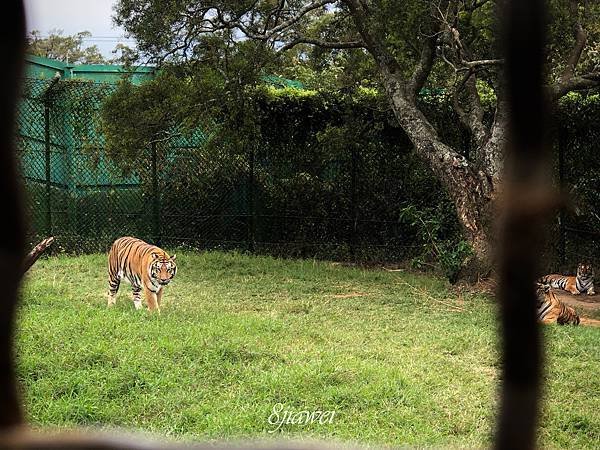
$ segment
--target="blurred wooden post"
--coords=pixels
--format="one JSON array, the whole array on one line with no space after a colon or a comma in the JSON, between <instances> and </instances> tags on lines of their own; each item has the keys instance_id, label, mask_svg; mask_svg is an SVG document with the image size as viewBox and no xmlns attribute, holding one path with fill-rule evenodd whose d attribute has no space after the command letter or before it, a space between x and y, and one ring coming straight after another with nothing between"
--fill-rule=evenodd
<instances>
[{"instance_id":1,"label":"blurred wooden post","mask_svg":"<svg viewBox=\"0 0 600 450\"><path fill-rule=\"evenodd\" d=\"M501 308L503 361L500 409L495 439L495 449L535 449L542 363L542 354L536 312L535 280L539 275L539 260L544 223L558 203L558 195L553 195L548 177L547 154L547 95L543 87L543 73L546 17L544 0L511 0L506 3L503 36L506 54L506 96L510 109L508 141L505 150L504 197L501 204L503 218L500 225L499 260L500 283L498 292Z\"/></svg>"},{"instance_id":2,"label":"blurred wooden post","mask_svg":"<svg viewBox=\"0 0 600 450\"><path fill-rule=\"evenodd\" d=\"M15 116L18 102L19 86L23 71L23 58L25 46L25 16L22 2L17 0L2 3L2 14L0 18L2 33L0 44L0 59L3 63L3 68L0 74L0 195L3 211L3 230L0 234L0 271L3 279L0 306L0 432L6 432L23 422L13 361L15 314L24 258L25 234L21 194L16 162L15 135Z\"/></svg>"}]
</instances>

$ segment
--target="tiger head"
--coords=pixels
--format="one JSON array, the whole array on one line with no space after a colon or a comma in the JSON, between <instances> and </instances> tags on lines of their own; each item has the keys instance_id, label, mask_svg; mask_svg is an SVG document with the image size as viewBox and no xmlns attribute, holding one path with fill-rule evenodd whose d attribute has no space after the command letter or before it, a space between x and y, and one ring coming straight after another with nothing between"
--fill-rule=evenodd
<instances>
[{"instance_id":1,"label":"tiger head","mask_svg":"<svg viewBox=\"0 0 600 450\"><path fill-rule=\"evenodd\" d=\"M170 282L176 274L177 268L175 263L176 255L169 257L165 254L161 255L157 253L152 253L153 259L150 266L150 275L154 282L154 279L160 286L165 286L170 283Z\"/></svg>"},{"instance_id":2,"label":"tiger head","mask_svg":"<svg viewBox=\"0 0 600 450\"><path fill-rule=\"evenodd\" d=\"M550 292L551 288L550 284L547 283L543 283L538 281L538 282L534 283L536 284L536 292L539 296L543 296L549 292Z\"/></svg>"},{"instance_id":3,"label":"tiger head","mask_svg":"<svg viewBox=\"0 0 600 450\"><path fill-rule=\"evenodd\" d=\"M536 295L537 299L538 307L542 304L546 302L548 297L550 294L551 288L549 284L539 283L541 282L536 282Z\"/></svg>"},{"instance_id":4,"label":"tiger head","mask_svg":"<svg viewBox=\"0 0 600 450\"><path fill-rule=\"evenodd\" d=\"M577 277L578 277L582 279L593 279L594 275L594 271L592 265L588 263L581 263L578 265L577 272Z\"/></svg>"}]
</instances>

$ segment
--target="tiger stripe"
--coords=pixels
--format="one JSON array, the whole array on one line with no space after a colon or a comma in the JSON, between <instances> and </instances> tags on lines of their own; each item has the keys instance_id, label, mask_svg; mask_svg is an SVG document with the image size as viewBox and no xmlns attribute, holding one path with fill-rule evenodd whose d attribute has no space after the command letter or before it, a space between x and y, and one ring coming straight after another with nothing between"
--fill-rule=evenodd
<instances>
[{"instance_id":1,"label":"tiger stripe","mask_svg":"<svg viewBox=\"0 0 600 450\"><path fill-rule=\"evenodd\" d=\"M142 306L141 294L143 290L149 310L160 310L160 304L164 288L176 274L175 254L171 257L160 248L133 237L123 237L116 240L112 245L108 255L108 283L109 287L108 294L108 306L114 305L121 281L125 279L129 281L132 287L134 306L139 310Z\"/></svg>"},{"instance_id":2,"label":"tiger stripe","mask_svg":"<svg viewBox=\"0 0 600 450\"><path fill-rule=\"evenodd\" d=\"M588 264L579 264L578 267L576 276L568 276L557 274L546 275L538 280L539 283L548 285L553 288L567 291L574 295L586 293L589 295L595 295L594 282L594 272L592 266Z\"/></svg>"},{"instance_id":3,"label":"tiger stripe","mask_svg":"<svg viewBox=\"0 0 600 450\"><path fill-rule=\"evenodd\" d=\"M566 305L558 299L552 290L549 285L538 283L536 291L538 300L537 309L537 316L539 321L543 323L557 323L562 325L567 324L580 325L580 318L572 307Z\"/></svg>"}]
</instances>

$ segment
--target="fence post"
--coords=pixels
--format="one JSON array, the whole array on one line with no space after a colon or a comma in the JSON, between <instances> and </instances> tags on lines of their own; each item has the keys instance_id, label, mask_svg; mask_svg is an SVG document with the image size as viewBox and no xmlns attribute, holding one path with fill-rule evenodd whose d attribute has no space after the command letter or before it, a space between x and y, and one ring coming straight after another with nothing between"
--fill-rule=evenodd
<instances>
[{"instance_id":1,"label":"fence post","mask_svg":"<svg viewBox=\"0 0 600 450\"><path fill-rule=\"evenodd\" d=\"M49 100L45 98L44 105L44 132L45 154L45 186L46 208L46 236L52 236L52 215L51 192L51 151L50 128L50 107Z\"/></svg>"},{"instance_id":2,"label":"fence post","mask_svg":"<svg viewBox=\"0 0 600 450\"><path fill-rule=\"evenodd\" d=\"M41 97L43 101L44 109L44 135L45 157L45 186L46 208L46 230L47 236L51 236L53 227L52 222L51 181L51 144L50 123L51 101L51 93L56 84L59 82L61 77L59 73L57 72L48 85Z\"/></svg>"},{"instance_id":3,"label":"fence post","mask_svg":"<svg viewBox=\"0 0 600 450\"><path fill-rule=\"evenodd\" d=\"M160 211L160 195L158 179L157 164L157 146L155 141L151 145L151 160L152 182L153 217L153 234L156 245L161 246L162 244L161 222Z\"/></svg>"},{"instance_id":4,"label":"fence post","mask_svg":"<svg viewBox=\"0 0 600 450\"><path fill-rule=\"evenodd\" d=\"M566 148L566 130L559 126L558 139L558 166L559 186L562 191L564 185L564 152ZM561 267L564 268L566 261L566 240L565 217L565 211L564 207L560 207L558 221L559 229L559 254Z\"/></svg>"},{"instance_id":5,"label":"fence post","mask_svg":"<svg viewBox=\"0 0 600 450\"><path fill-rule=\"evenodd\" d=\"M249 154L248 192L248 199L247 197L248 205L248 250L254 254L255 250L256 217L255 206L255 149L253 144L251 144Z\"/></svg>"},{"instance_id":6,"label":"fence post","mask_svg":"<svg viewBox=\"0 0 600 450\"><path fill-rule=\"evenodd\" d=\"M357 222L358 218L357 195L358 162L358 152L356 144L351 144L351 198L351 218L352 222L351 226L349 248L352 259L354 259L355 255L357 239Z\"/></svg>"}]
</instances>

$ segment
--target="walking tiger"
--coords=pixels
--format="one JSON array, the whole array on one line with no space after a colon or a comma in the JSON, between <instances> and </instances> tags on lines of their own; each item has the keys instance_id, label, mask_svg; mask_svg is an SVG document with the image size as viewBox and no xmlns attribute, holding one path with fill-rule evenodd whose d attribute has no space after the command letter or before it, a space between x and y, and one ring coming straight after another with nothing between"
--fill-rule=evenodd
<instances>
[{"instance_id":1,"label":"walking tiger","mask_svg":"<svg viewBox=\"0 0 600 450\"><path fill-rule=\"evenodd\" d=\"M108 297L108 307L116 304L116 296L120 283L124 277L132 284L134 307L139 310L142 306L141 293L143 289L148 309L160 311L160 305L164 287L169 284L177 272L177 268L175 263L176 255L170 256L160 248L133 237L123 237L118 239L113 243L108 255L109 290Z\"/></svg>"}]
</instances>

